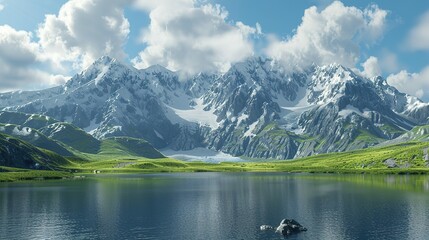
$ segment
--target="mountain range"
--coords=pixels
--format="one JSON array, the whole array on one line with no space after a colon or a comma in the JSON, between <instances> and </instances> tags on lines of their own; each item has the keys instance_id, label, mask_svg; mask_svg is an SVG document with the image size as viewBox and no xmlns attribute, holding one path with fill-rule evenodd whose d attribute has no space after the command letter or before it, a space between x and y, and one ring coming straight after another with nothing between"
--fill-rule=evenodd
<instances>
[{"instance_id":1,"label":"mountain range","mask_svg":"<svg viewBox=\"0 0 429 240\"><path fill-rule=\"evenodd\" d=\"M73 153L66 145L83 152L97 153L103 141L114 138L143 139L158 149L189 150L202 147L238 156L256 159L291 159L322 153L337 152L365 148L376 145L426 139L429 113L429 104L415 97L402 93L389 84L382 77L366 78L341 65L313 66L305 70L292 73L284 71L281 65L270 59L254 58L235 64L225 74L201 73L190 76L180 72L173 72L159 65L139 70L110 57L102 57L85 70L73 77L63 85L39 91L19 91L0 94L0 132L18 137L33 144L66 156Z\"/></svg>"}]
</instances>

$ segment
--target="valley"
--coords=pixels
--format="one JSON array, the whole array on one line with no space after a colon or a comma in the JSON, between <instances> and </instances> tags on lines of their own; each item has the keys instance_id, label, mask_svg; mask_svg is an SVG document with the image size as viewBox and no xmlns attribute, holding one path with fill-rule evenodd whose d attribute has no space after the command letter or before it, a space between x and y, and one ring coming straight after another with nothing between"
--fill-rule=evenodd
<instances>
[{"instance_id":1,"label":"valley","mask_svg":"<svg viewBox=\"0 0 429 240\"><path fill-rule=\"evenodd\" d=\"M70 174L159 172L250 171L373 173L426 173L429 168L426 159L429 138L428 125L429 105L415 97L399 92L380 77L367 79L340 65L314 66L302 72L287 74L272 59L252 58L235 65L224 75L202 73L183 79L176 73L159 66L138 70L109 57L103 57L62 86L39 91L0 93L0 134L3 172L7 172L9 176L23 176L16 179L42 178L72 177ZM191 151L213 152L216 158L185 156ZM12 179L2 172L2 179ZM165 157L158 149L171 154ZM38 171L53 171L61 174L54 174ZM186 157L182 160L173 159L182 155Z\"/></svg>"},{"instance_id":2,"label":"valley","mask_svg":"<svg viewBox=\"0 0 429 240\"><path fill-rule=\"evenodd\" d=\"M331 173L354 174L428 174L429 170L427 158L427 151L429 143L415 142L408 143L340 153L323 154L295 160L250 159L240 162L227 162L211 163L199 161L185 161L177 160L163 156L158 159L142 157L129 150L109 146L103 148L105 153L95 154L81 154L79 158L70 157L64 162L49 162L50 170L39 170L24 168L0 167L0 182L31 180L79 178L96 174L121 174L154 173L201 172L277 172L300 173Z\"/></svg>"}]
</instances>

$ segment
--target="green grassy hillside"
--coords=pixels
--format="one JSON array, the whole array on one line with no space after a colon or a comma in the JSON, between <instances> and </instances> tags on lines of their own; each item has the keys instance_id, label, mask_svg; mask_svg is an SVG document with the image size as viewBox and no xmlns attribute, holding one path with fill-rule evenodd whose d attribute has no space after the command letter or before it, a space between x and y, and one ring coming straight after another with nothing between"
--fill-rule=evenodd
<instances>
[{"instance_id":1,"label":"green grassy hillside","mask_svg":"<svg viewBox=\"0 0 429 240\"><path fill-rule=\"evenodd\" d=\"M32 128L17 125L9 124L0 124L0 132L14 137L32 144L40 148L43 148L54 152L62 156L73 156L73 153L71 152L54 140L50 139L40 132Z\"/></svg>"},{"instance_id":2,"label":"green grassy hillside","mask_svg":"<svg viewBox=\"0 0 429 240\"><path fill-rule=\"evenodd\" d=\"M429 155L426 157L429 146L429 142L409 142L400 144L381 147L377 147L360 150L338 153L321 154L301 159L290 161L283 161L276 163L271 162L266 164L273 164L276 169L284 171L322 172L354 172L358 173L362 172L377 172L382 173L386 172L399 173L429 173L429 162L424 159L429 159Z\"/></svg>"},{"instance_id":3,"label":"green grassy hillside","mask_svg":"<svg viewBox=\"0 0 429 240\"><path fill-rule=\"evenodd\" d=\"M162 158L166 158L148 142L142 139L139 139L127 137L111 137L113 138L108 138L102 141L100 150L99 154L103 155L118 156L136 156L148 158L153 159Z\"/></svg>"},{"instance_id":4,"label":"green grassy hillside","mask_svg":"<svg viewBox=\"0 0 429 240\"><path fill-rule=\"evenodd\" d=\"M11 136L0 133L0 166L13 167L31 169L59 169L69 164L69 161L63 157L57 154L47 150L38 148L31 144L27 142L18 139Z\"/></svg>"},{"instance_id":5,"label":"green grassy hillside","mask_svg":"<svg viewBox=\"0 0 429 240\"><path fill-rule=\"evenodd\" d=\"M60 123L51 125L45 129L50 135L69 143L76 147L90 152L81 152L71 147L67 149L73 152L76 156L66 158L47 150L36 147L28 142L16 138L12 136L0 133L0 181L9 181L35 179L54 179L73 176L69 172L80 174L85 173L144 173L167 172L289 172L339 173L398 173L402 174L415 173L429 174L429 142L423 142L417 141L353 151L337 153L322 154L295 160L285 160L247 159L249 162L227 162L215 164L211 163L179 161L165 157L147 142L141 139L125 137L113 137L100 141L94 142L91 137L80 142L81 130L68 124ZM31 135L32 130L13 125L0 125L7 132L25 136ZM41 170L55 170L53 171L39 171ZM67 133L71 135L69 140Z\"/></svg>"},{"instance_id":6,"label":"green grassy hillside","mask_svg":"<svg viewBox=\"0 0 429 240\"><path fill-rule=\"evenodd\" d=\"M81 129L74 126L68 123L61 122L57 122L49 125L40 129L40 131L48 137L52 139L56 140L77 150L84 153L90 153L95 154L99 152L101 142L90 135Z\"/></svg>"},{"instance_id":7,"label":"green grassy hillside","mask_svg":"<svg viewBox=\"0 0 429 240\"><path fill-rule=\"evenodd\" d=\"M397 174L410 173L414 174L419 173L429 173L429 162L424 159L429 159L429 155L426 157L429 147L429 143L415 142L378 148L372 148L348 152L324 154L295 160L274 161L263 161L255 159L249 159L250 162L225 162L217 164L198 162L185 162L167 158L163 158L155 160L144 158L111 158L100 161L93 161L78 163L68 166L75 171L86 172L116 173L159 172L205 172L209 171L224 172L296 172L341 173L390 173Z\"/></svg>"},{"instance_id":8,"label":"green grassy hillside","mask_svg":"<svg viewBox=\"0 0 429 240\"><path fill-rule=\"evenodd\" d=\"M70 177L72 176L70 172L90 172L101 169L105 171L108 169L113 169L112 171L128 169L129 165L139 165L141 162L159 160L159 167L171 166L168 164L162 163L162 161L171 161L167 159L147 142L141 139L122 137L109 138L100 142L100 146L97 154L83 153L71 148L70 149L77 155L72 157L63 157L55 153L35 146L27 142L5 134L0 133L0 182L5 181L13 181L39 179L54 179ZM30 132L30 129L20 129L23 131ZM7 126L15 129L16 125ZM139 168L132 167L138 171Z\"/></svg>"}]
</instances>

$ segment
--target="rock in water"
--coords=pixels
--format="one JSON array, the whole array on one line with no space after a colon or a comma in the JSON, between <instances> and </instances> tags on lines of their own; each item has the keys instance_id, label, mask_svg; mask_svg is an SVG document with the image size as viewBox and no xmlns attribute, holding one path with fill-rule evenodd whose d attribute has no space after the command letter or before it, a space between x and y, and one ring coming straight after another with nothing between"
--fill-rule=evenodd
<instances>
[{"instance_id":1,"label":"rock in water","mask_svg":"<svg viewBox=\"0 0 429 240\"><path fill-rule=\"evenodd\" d=\"M274 230L274 227L273 227L269 225L261 225L260 228L261 231Z\"/></svg>"},{"instance_id":2,"label":"rock in water","mask_svg":"<svg viewBox=\"0 0 429 240\"><path fill-rule=\"evenodd\" d=\"M280 233L285 236L286 236L304 231L306 231L308 230L296 221L292 219L283 219L278 227L277 226L276 232Z\"/></svg>"}]
</instances>

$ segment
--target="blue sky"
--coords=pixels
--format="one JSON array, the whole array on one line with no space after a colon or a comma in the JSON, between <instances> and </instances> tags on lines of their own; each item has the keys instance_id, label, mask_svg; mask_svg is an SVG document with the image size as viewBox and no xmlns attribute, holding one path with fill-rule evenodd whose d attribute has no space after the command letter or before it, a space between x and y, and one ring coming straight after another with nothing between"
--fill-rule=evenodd
<instances>
[{"instance_id":1,"label":"blue sky","mask_svg":"<svg viewBox=\"0 0 429 240\"><path fill-rule=\"evenodd\" d=\"M72 10L79 8L82 2L92 2L87 0L65 6L66 0L0 0L0 26L8 25L13 29L2 29L12 36L7 41L24 41L25 51L33 51L22 64L31 64L24 67L33 71L27 73L51 79L27 84L23 68L18 70L22 75L21 79L6 79L12 74L0 72L0 89L7 90L40 88L64 82L68 77L81 70L100 55L108 54L141 68L154 64L160 64L175 70L188 70L192 73L205 70L216 70L225 71L231 64L251 55L265 55L282 58L288 63L290 55L307 54L299 49L292 53L287 48L302 48L303 46L287 42L296 36L298 42L309 38L298 36L297 30L303 23L304 12L313 6L318 7L313 16L321 17L329 23L330 14L322 14L323 9L331 7L334 11L344 11L344 16L357 13L364 16L355 21L369 21L357 26L356 33L341 46L324 49L330 51L335 55L335 51L345 46L359 47L354 54L338 59L339 63L355 68L363 74L381 74L401 90L425 99L429 97L429 47L423 43L428 34L411 34L416 29L429 29L425 16L429 16L429 2L423 0L410 3L402 1L357 1L345 0L334 8L332 1L320 0L287 1L281 0L254 1L242 0L207 0L203 1L183 0L170 1L166 0L138 0L138 6L131 4L131 0L95 0L91 10L92 15L79 19L79 12ZM171 43L176 35L188 32L187 20L200 21L217 21L215 27L201 36L198 30L190 33L190 38L176 43ZM94 32L94 36L89 36L94 25L87 25L83 20L90 22L105 13L115 23L123 23L115 29L102 29ZM221 43L230 41L233 46L216 47L214 43L207 44L206 48L194 54L192 52L199 41L206 40L210 35ZM370 36L364 32L369 29L371 13L388 13L383 18L382 26L374 30ZM300 66L304 62L319 59L317 63L324 64L333 59L320 54L296 60L296 65ZM177 9L184 12L197 8L203 10L188 17L181 16L171 17ZM84 29L88 27L88 32L82 32L81 37L70 34L77 25ZM97 50L97 41L108 38L110 45ZM59 12L62 7L68 11L70 19L60 16ZM182 58L198 59L199 62L181 63ZM168 31L159 27L165 23L176 28ZM50 39L57 34L62 37L60 42L53 43ZM330 39L321 33L321 41L330 41L336 44L336 39ZM216 56L200 57L207 52L217 52ZM45 35L45 39L40 39L40 28ZM45 14L50 14L54 17L48 21ZM258 33L257 24L261 25L262 33ZM204 25L196 25L192 28L204 28ZM363 64L367 61L368 70L364 69ZM411 37L422 38L412 42ZM308 29L314 26L307 22ZM185 43L194 39L194 44ZM30 40L26 39L22 34L29 36ZM58 27L65 25L68 30ZM222 28L224 32L215 32ZM122 33L112 37L118 31ZM4 56L2 61L9 61ZM379 35L373 32L380 31ZM0 62L2 58L0 50Z\"/></svg>"}]
</instances>

